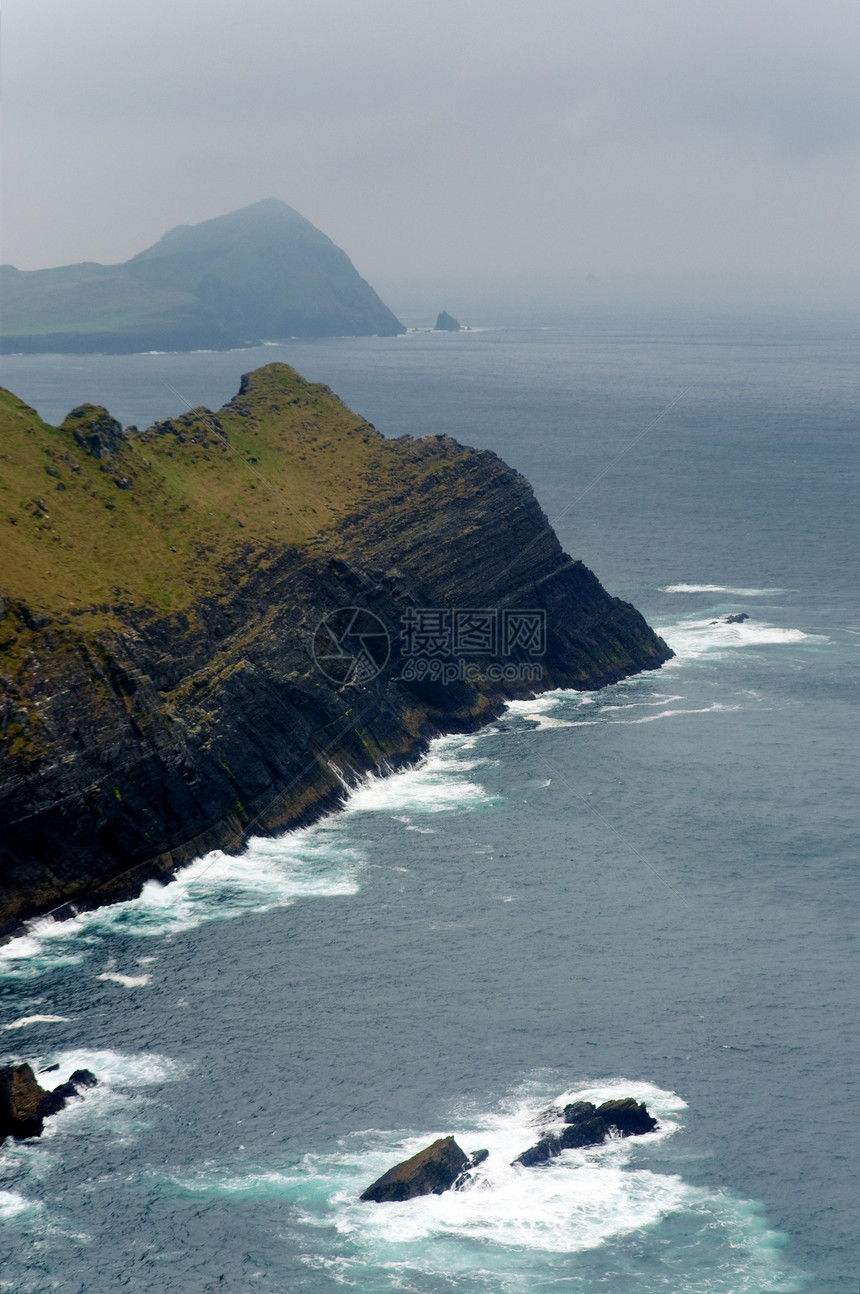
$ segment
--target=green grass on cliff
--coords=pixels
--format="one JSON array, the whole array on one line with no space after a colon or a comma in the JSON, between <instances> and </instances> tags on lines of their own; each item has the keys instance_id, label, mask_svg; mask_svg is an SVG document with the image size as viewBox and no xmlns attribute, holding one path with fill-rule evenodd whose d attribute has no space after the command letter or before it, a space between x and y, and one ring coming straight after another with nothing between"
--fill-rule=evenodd
<instances>
[{"instance_id":1,"label":"green grass on cliff","mask_svg":"<svg viewBox=\"0 0 860 1294\"><path fill-rule=\"evenodd\" d=\"M85 405L59 427L50 426L13 394L0 388L0 597L83 628L112 623L131 605L168 613L190 610L199 597L225 591L284 545L324 552L336 550L338 521L382 493L401 492L464 451L441 443L425 464L411 461L406 481L402 450L353 413L324 386L307 383L288 365L272 364L250 375L247 390L214 415L202 408L140 433L130 432L116 455L95 458L74 438L105 421L105 411Z\"/></svg>"}]
</instances>

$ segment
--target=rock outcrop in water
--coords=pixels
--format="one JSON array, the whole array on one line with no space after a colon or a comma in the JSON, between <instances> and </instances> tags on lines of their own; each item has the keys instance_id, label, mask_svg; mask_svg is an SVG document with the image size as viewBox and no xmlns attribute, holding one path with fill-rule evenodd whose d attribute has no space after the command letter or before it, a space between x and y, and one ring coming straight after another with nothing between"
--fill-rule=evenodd
<instances>
[{"instance_id":1,"label":"rock outcrop in water","mask_svg":"<svg viewBox=\"0 0 860 1294\"><path fill-rule=\"evenodd\" d=\"M529 1167L546 1162L567 1149L575 1149L602 1144L613 1131L624 1137L647 1133L655 1130L658 1125L643 1103L637 1103L634 1098L608 1100L598 1107L587 1101L576 1102L565 1107L563 1111L547 1111L550 1120L560 1115L565 1126L559 1131L545 1131L536 1144L517 1156L513 1163Z\"/></svg>"},{"instance_id":2,"label":"rock outcrop in water","mask_svg":"<svg viewBox=\"0 0 860 1294\"><path fill-rule=\"evenodd\" d=\"M440 331L456 332L461 330L461 326L458 320L444 310L438 314L436 322L433 330Z\"/></svg>"},{"instance_id":3,"label":"rock outcrop in water","mask_svg":"<svg viewBox=\"0 0 860 1294\"><path fill-rule=\"evenodd\" d=\"M286 365L274 364L243 377L239 394L216 414L201 408L141 431L120 428L104 409L85 404L54 428L13 395L0 391L0 428L4 455L0 497L0 934L14 931L27 916L132 897L144 884L211 849L241 850L248 837L301 825L342 803L347 786L369 770L392 769L416 758L435 734L476 729L498 715L507 700L558 687L596 688L659 665L673 654L633 607L609 595L588 568L564 554L527 482L494 454L465 448L446 436L384 438L321 385L308 383Z\"/></svg>"},{"instance_id":4,"label":"rock outcrop in water","mask_svg":"<svg viewBox=\"0 0 860 1294\"><path fill-rule=\"evenodd\" d=\"M69 1099L97 1084L97 1078L88 1070L76 1070L67 1082L50 1091L43 1090L28 1063L3 1067L0 1071L0 1146L9 1136L19 1139L39 1136L43 1129L44 1119L57 1113L65 1107Z\"/></svg>"},{"instance_id":5,"label":"rock outcrop in water","mask_svg":"<svg viewBox=\"0 0 860 1294\"><path fill-rule=\"evenodd\" d=\"M385 1202L402 1201L429 1194L440 1194L451 1188L469 1166L471 1161L451 1135L439 1139L415 1155L391 1168L361 1194L360 1199L367 1202Z\"/></svg>"}]
</instances>

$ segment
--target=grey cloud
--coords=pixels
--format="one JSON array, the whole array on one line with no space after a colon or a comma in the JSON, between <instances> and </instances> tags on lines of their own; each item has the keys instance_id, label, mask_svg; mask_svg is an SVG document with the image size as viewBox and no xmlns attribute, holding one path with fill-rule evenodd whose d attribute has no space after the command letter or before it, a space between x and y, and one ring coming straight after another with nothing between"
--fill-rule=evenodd
<instances>
[{"instance_id":1,"label":"grey cloud","mask_svg":"<svg viewBox=\"0 0 860 1294\"><path fill-rule=\"evenodd\" d=\"M185 3L99 0L9 0L4 14L6 97L4 258L25 266L77 259L124 259L176 223L192 223L273 193L294 205L345 247L367 278L401 282L446 274L497 279L516 274L560 280L589 274L749 280L764 269L774 279L858 281L851 231L856 220L860 96L856 71L860 8L846 2L666 0L468 0L312 0Z\"/></svg>"}]
</instances>

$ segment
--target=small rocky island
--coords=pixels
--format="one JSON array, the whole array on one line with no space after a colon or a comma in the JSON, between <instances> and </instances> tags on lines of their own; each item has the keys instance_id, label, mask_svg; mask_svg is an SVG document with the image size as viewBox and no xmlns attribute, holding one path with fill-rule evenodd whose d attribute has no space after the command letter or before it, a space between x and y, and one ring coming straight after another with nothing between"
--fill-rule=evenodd
<instances>
[{"instance_id":1,"label":"small rocky island","mask_svg":"<svg viewBox=\"0 0 860 1294\"><path fill-rule=\"evenodd\" d=\"M576 1149L603 1144L612 1135L623 1137L643 1135L656 1130L659 1124L643 1103L637 1103L633 1097L606 1101L598 1107L587 1101L572 1103L561 1109L554 1107L540 1115L539 1123L561 1125L543 1133L536 1144L516 1157L511 1166L531 1167L546 1163L568 1149ZM449 1189L463 1189L472 1178L472 1171L490 1157L486 1148L467 1155L451 1135L439 1139L410 1158L394 1166L363 1191L359 1198L366 1202L398 1202L430 1194L441 1194Z\"/></svg>"},{"instance_id":2,"label":"small rocky island","mask_svg":"<svg viewBox=\"0 0 860 1294\"><path fill-rule=\"evenodd\" d=\"M434 326L434 331L440 331L457 332L461 330L460 322L444 310L438 314L436 322Z\"/></svg>"}]
</instances>

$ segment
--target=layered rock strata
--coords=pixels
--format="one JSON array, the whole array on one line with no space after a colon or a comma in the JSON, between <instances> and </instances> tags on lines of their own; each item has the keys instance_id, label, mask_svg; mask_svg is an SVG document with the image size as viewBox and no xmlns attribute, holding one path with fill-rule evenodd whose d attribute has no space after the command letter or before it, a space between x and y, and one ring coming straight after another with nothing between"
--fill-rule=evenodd
<instances>
[{"instance_id":1,"label":"layered rock strata","mask_svg":"<svg viewBox=\"0 0 860 1294\"><path fill-rule=\"evenodd\" d=\"M5 452L0 477L0 806L0 935L36 914L118 900L212 848L240 851L249 835L283 831L336 807L360 774L413 761L437 733L473 730L499 714L507 700L552 688L597 688L664 662L672 653L632 606L610 596L587 567L565 555L526 481L493 454L464 448L448 437L385 439L322 386L306 383L286 365L271 365L243 378L239 395L216 414L200 409L141 432L121 428L105 410L84 405L55 429L9 393L0 394L0 424ZM526 609L542 619L545 638L499 643L503 616ZM484 640L451 640L456 615L477 608L483 613ZM426 611L441 634L428 643Z\"/></svg>"}]
</instances>

